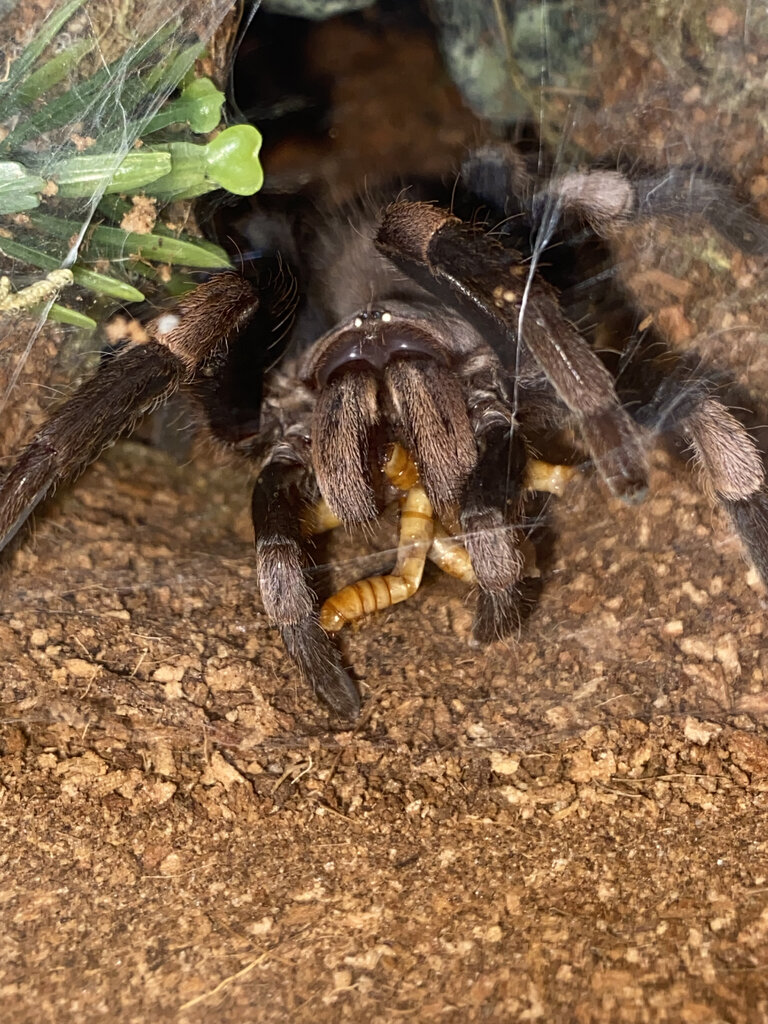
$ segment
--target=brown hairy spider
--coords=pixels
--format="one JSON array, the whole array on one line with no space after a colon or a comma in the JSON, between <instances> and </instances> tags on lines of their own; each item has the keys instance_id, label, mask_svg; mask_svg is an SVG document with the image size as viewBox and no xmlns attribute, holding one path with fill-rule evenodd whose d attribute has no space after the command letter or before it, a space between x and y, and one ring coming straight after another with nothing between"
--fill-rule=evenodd
<instances>
[{"instance_id":1,"label":"brown hairy spider","mask_svg":"<svg viewBox=\"0 0 768 1024\"><path fill-rule=\"evenodd\" d=\"M630 354L621 365L621 386L572 321L580 310L567 283L578 278L581 244L638 217L701 215L747 252L768 252L768 230L707 175L686 171L628 176L612 170L567 174L537 192L523 157L509 146L488 146L466 160L453 206L471 217L480 204L514 227L515 237L489 233L433 204L403 196L388 205L367 199L340 210L316 205L309 219L289 223L260 216L239 227L254 247L270 236L296 270L304 297L286 354L269 367L270 329L258 318L270 304L269 294L231 271L214 276L146 325L147 341L130 343L107 361L41 426L0 485L0 546L5 546L41 500L59 483L76 475L150 409L182 387L196 398L214 436L258 466L252 506L259 584L264 608L303 677L329 707L348 719L359 713L360 697L330 634L352 619L402 600L418 589L426 558L477 587L476 638L484 643L507 636L519 626L525 569L522 547L527 496L533 490L559 492L569 472L532 459L541 439L567 428L613 495L632 503L646 493L649 430L680 439L693 452L706 485L732 520L764 582L768 583L768 493L762 460L751 437L699 371L661 346L646 328L616 340ZM346 588L319 607L309 571L309 536L334 525L363 526L376 521L393 497L401 501L400 537L395 569ZM556 223L564 229L560 244L568 263L558 291L520 250L535 224Z\"/></svg>"}]
</instances>

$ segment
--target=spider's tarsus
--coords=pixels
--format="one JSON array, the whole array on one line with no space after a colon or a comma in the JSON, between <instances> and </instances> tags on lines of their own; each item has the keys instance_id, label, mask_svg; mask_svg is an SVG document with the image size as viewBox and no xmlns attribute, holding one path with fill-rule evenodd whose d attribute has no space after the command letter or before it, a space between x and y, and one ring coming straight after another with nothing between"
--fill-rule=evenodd
<instances>
[{"instance_id":1,"label":"spider's tarsus","mask_svg":"<svg viewBox=\"0 0 768 1024\"><path fill-rule=\"evenodd\" d=\"M611 409L578 420L579 430L591 452L596 467L612 494L630 505L644 500L648 490L648 477L646 456L640 433L622 409Z\"/></svg>"},{"instance_id":2,"label":"spider's tarsus","mask_svg":"<svg viewBox=\"0 0 768 1024\"><path fill-rule=\"evenodd\" d=\"M768 255L768 227L753 214L748 205L741 203L735 198L731 187L700 168L690 167L673 167L664 171L636 172L625 173L615 169L582 170L569 172L552 179L533 201L534 214L539 220L547 203L554 203L584 220L600 235L614 234L629 222L661 217L686 218L697 216L707 222L727 241L749 255Z\"/></svg>"},{"instance_id":3,"label":"spider's tarsus","mask_svg":"<svg viewBox=\"0 0 768 1024\"><path fill-rule=\"evenodd\" d=\"M259 305L259 297L253 286L238 273L225 271L216 274L180 298L175 307L157 316L147 324L147 333L183 363L190 375L195 374L201 366L227 339L231 339L241 331L254 316Z\"/></svg>"},{"instance_id":4,"label":"spider's tarsus","mask_svg":"<svg viewBox=\"0 0 768 1024\"><path fill-rule=\"evenodd\" d=\"M745 546L752 562L764 585L768 588L768 494L764 489L743 500L721 500L722 505L729 514L735 527Z\"/></svg>"},{"instance_id":5,"label":"spider's tarsus","mask_svg":"<svg viewBox=\"0 0 768 1024\"><path fill-rule=\"evenodd\" d=\"M730 517L763 583L768 587L768 490L762 454L751 435L727 407L709 393L703 382L694 380L689 385L687 400L676 405L667 402L665 426L668 432L676 433L694 454L695 463L703 479L705 489L714 496ZM669 390L668 380L658 387L653 407L662 407Z\"/></svg>"},{"instance_id":6,"label":"spider's tarsus","mask_svg":"<svg viewBox=\"0 0 768 1024\"><path fill-rule=\"evenodd\" d=\"M313 616L299 623L282 626L280 630L283 641L289 654L300 668L302 675L318 697L334 712L345 719L354 719L359 715L361 703L357 688L342 664L340 653Z\"/></svg>"},{"instance_id":7,"label":"spider's tarsus","mask_svg":"<svg viewBox=\"0 0 768 1024\"><path fill-rule=\"evenodd\" d=\"M477 603L473 628L474 639L484 645L505 639L519 632L523 618L522 611L524 598L522 586L515 585L504 590L495 592L479 589L477 595Z\"/></svg>"},{"instance_id":8,"label":"spider's tarsus","mask_svg":"<svg viewBox=\"0 0 768 1024\"><path fill-rule=\"evenodd\" d=\"M461 503L460 520L467 548L481 593L515 591L523 573L524 559L519 547L521 536L519 527L522 517L524 494L522 482L527 458L522 437L508 417L484 419L482 411L478 410L473 418L478 447L477 465L467 481ZM499 624L490 631L495 635L503 635L503 626Z\"/></svg>"}]
</instances>

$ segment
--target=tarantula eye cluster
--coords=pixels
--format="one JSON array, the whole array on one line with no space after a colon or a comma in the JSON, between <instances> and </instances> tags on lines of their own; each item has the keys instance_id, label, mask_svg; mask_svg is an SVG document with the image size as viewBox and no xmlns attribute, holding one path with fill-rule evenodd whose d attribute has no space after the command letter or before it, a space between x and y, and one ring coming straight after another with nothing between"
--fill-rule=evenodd
<instances>
[{"instance_id":1,"label":"tarantula eye cluster","mask_svg":"<svg viewBox=\"0 0 768 1024\"><path fill-rule=\"evenodd\" d=\"M532 491L561 493L574 468L547 464L533 457L545 437L566 429L612 494L633 503L647 490L647 453L653 431L676 438L692 451L706 487L730 516L764 582L768 583L768 493L762 459L751 436L716 395L702 371L669 351L647 325L632 334L620 385L574 322L578 319L524 248L545 204L554 205L565 225L573 214L588 227L579 236L609 233L632 217L701 215L747 252L768 253L768 230L714 181L691 171L629 177L611 171L562 176L539 188L520 154L504 144L480 149L465 161L454 206L467 212L466 221L424 201L361 201L351 208L320 207L301 233L302 247L285 255L298 264L310 314L299 316L288 350L274 367L253 355L269 351L271 320L285 318L282 305L232 271L215 276L147 324L144 337L126 345L52 415L27 445L0 485L0 544L6 545L38 504L62 481L72 478L153 406L184 388L200 403L214 437L258 464L252 504L258 578L264 608L303 677L330 709L350 719L358 713L361 700L332 635L346 623L406 599L417 591L427 559L476 589L475 636L489 643L518 630L524 598L526 510ZM320 604L313 588L309 553L312 534L340 525L373 523L393 499L400 505L397 557L390 573L360 580ZM492 236L473 225L473 211L482 206L504 216L515 210L516 237ZM260 368L238 385L246 401L225 400L242 364ZM438 185L432 198L446 201Z\"/></svg>"},{"instance_id":2,"label":"tarantula eye cluster","mask_svg":"<svg viewBox=\"0 0 768 1024\"><path fill-rule=\"evenodd\" d=\"M308 383L313 380L318 389L324 387L333 375L344 369L356 368L379 372L383 371L391 359L399 355L419 355L444 361L443 355L428 332L404 318L396 317L389 311L372 310L361 312L351 323L336 330L323 342L318 343L307 368Z\"/></svg>"}]
</instances>

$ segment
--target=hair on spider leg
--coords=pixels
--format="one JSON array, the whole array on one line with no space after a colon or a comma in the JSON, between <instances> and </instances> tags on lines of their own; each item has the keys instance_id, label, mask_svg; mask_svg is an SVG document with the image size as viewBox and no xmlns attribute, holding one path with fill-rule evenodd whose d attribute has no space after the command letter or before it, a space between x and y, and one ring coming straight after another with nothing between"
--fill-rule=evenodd
<instances>
[{"instance_id":1,"label":"hair on spider leg","mask_svg":"<svg viewBox=\"0 0 768 1024\"><path fill-rule=\"evenodd\" d=\"M132 342L105 362L54 412L26 446L0 484L0 550L5 547L44 498L59 485L76 477L121 435L131 430L141 417L191 381L197 371L231 336L243 329L259 305L255 291L243 278L231 273L213 277L176 303L173 313L160 313L146 325L147 341Z\"/></svg>"},{"instance_id":2,"label":"hair on spider leg","mask_svg":"<svg viewBox=\"0 0 768 1024\"><path fill-rule=\"evenodd\" d=\"M768 255L768 226L756 216L749 204L737 197L732 183L705 168L694 166L671 167L662 171L636 163L630 165L625 161L612 161L607 167L567 172L553 176L544 188L533 197L534 218L541 220L545 209L554 207L563 215L574 214L599 235L610 236L632 222L662 218L677 220L697 218L710 226L729 243L748 255Z\"/></svg>"}]
</instances>

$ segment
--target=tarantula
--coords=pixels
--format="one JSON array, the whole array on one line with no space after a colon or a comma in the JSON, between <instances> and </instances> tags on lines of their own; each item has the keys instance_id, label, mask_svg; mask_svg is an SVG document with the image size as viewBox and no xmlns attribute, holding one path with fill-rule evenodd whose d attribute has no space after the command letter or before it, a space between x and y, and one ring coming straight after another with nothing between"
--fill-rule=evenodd
<instances>
[{"instance_id":1,"label":"tarantula","mask_svg":"<svg viewBox=\"0 0 768 1024\"><path fill-rule=\"evenodd\" d=\"M453 206L470 217L483 204L508 230L491 234L411 191L383 207L370 197L340 211L322 208L293 226L263 216L240 229L254 246L277 240L306 297L284 356L269 367L273 305L269 286L261 290L233 271L216 275L145 325L146 341L128 344L103 364L36 433L0 485L0 546L4 546L53 487L78 473L151 408L182 388L197 398L214 436L258 466L252 504L259 586L264 607L305 680L331 709L348 718L359 713L359 695L330 634L346 621L401 600L418 588L426 557L477 586L476 637L483 643L509 635L519 624L525 568L521 549L526 495L531 489L559 490L560 476L533 458L533 447L544 434L567 427L612 494L632 503L647 490L648 428L682 439L693 452L706 484L729 514L762 578L768 584L768 494L762 460L750 436L701 375L668 351L639 343L651 333L636 330L629 348L643 373L639 392L624 364L621 394L609 369L570 320L575 309L518 249L534 226L556 213L575 258L584 242L635 217L700 213L744 250L768 253L768 231L708 176L686 171L628 176L617 171L575 172L552 180L538 192L523 157L509 145L479 149L465 161ZM394 571L345 588L319 608L309 572L308 537L330 525L364 526L377 520L389 499L401 499L400 542Z\"/></svg>"}]
</instances>

